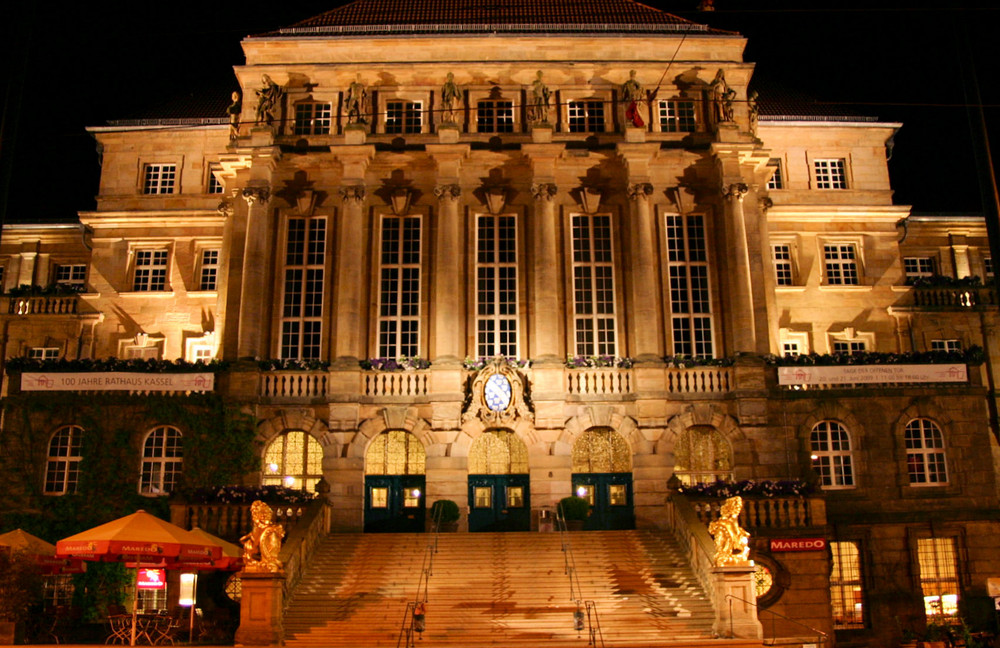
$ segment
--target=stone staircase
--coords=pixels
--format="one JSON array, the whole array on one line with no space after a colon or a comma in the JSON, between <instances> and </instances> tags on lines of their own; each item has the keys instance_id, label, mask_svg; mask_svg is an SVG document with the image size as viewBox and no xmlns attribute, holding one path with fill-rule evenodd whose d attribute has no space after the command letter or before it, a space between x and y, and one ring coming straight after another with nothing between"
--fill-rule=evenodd
<instances>
[{"instance_id":1,"label":"stone staircase","mask_svg":"<svg viewBox=\"0 0 1000 648\"><path fill-rule=\"evenodd\" d=\"M425 631L419 641L425 645L587 646L588 633L573 630L573 603L559 535L552 533L441 534L429 584ZM680 646L761 646L761 642L712 639L714 614L709 601L672 539L660 531L598 531L569 533L581 591L576 597L595 602L605 645L621 647ZM396 646L408 602L415 599L429 536L418 534L332 534L317 551L303 579L290 597L284 622L287 646Z\"/></svg>"}]
</instances>

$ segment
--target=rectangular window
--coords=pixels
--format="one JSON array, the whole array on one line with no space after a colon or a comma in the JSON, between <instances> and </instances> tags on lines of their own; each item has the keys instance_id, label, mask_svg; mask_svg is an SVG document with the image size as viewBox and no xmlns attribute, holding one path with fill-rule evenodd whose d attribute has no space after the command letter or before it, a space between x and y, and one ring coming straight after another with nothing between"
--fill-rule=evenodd
<instances>
[{"instance_id":1,"label":"rectangular window","mask_svg":"<svg viewBox=\"0 0 1000 648\"><path fill-rule=\"evenodd\" d=\"M934 259L930 257L904 257L903 262L904 272L906 283L910 284L921 277L929 277L935 275L935 268Z\"/></svg>"},{"instance_id":2,"label":"rectangular window","mask_svg":"<svg viewBox=\"0 0 1000 648\"><path fill-rule=\"evenodd\" d=\"M520 486L507 486L506 493L506 499L507 507L512 508L524 508L524 489Z\"/></svg>"},{"instance_id":3,"label":"rectangular window","mask_svg":"<svg viewBox=\"0 0 1000 648\"><path fill-rule=\"evenodd\" d=\"M573 215L572 220L575 347L575 355L587 356L604 355L615 356L617 351L616 340L615 296L613 269L611 229L611 218L607 215Z\"/></svg>"},{"instance_id":4,"label":"rectangular window","mask_svg":"<svg viewBox=\"0 0 1000 648\"><path fill-rule=\"evenodd\" d=\"M124 348L124 357L128 359L159 359L161 355L161 349L159 345L154 345L152 346L128 346Z\"/></svg>"},{"instance_id":5,"label":"rectangular window","mask_svg":"<svg viewBox=\"0 0 1000 648\"><path fill-rule=\"evenodd\" d=\"M475 508L492 508L492 487L487 486L485 487L475 487L474 494L474 504Z\"/></svg>"},{"instance_id":6,"label":"rectangular window","mask_svg":"<svg viewBox=\"0 0 1000 648\"><path fill-rule=\"evenodd\" d=\"M767 189L772 190L779 190L784 188L784 184L782 172L781 159L779 158L770 158L766 166L774 170L773 174L767 183Z\"/></svg>"},{"instance_id":7,"label":"rectangular window","mask_svg":"<svg viewBox=\"0 0 1000 648\"><path fill-rule=\"evenodd\" d=\"M593 507L595 503L595 487L591 484L578 484L574 486L573 492L575 495L584 499Z\"/></svg>"},{"instance_id":8,"label":"rectangular window","mask_svg":"<svg viewBox=\"0 0 1000 648\"><path fill-rule=\"evenodd\" d=\"M704 357L714 357L713 330L708 256L705 224L703 215L669 215L666 217L669 295L671 312L672 354Z\"/></svg>"},{"instance_id":9,"label":"rectangular window","mask_svg":"<svg viewBox=\"0 0 1000 648\"><path fill-rule=\"evenodd\" d=\"M797 356L801 354L801 348L799 342L782 342L782 356Z\"/></svg>"},{"instance_id":10,"label":"rectangular window","mask_svg":"<svg viewBox=\"0 0 1000 648\"><path fill-rule=\"evenodd\" d=\"M600 101L571 101L568 105L568 118L569 132L604 132L605 128L604 103Z\"/></svg>"},{"instance_id":11,"label":"rectangular window","mask_svg":"<svg viewBox=\"0 0 1000 648\"><path fill-rule=\"evenodd\" d=\"M370 489L371 509L383 509L388 508L388 488L382 487L373 487Z\"/></svg>"},{"instance_id":12,"label":"rectangular window","mask_svg":"<svg viewBox=\"0 0 1000 648\"><path fill-rule=\"evenodd\" d=\"M852 354L861 353L866 350L866 342L863 340L833 340L833 352L835 353Z\"/></svg>"},{"instance_id":13,"label":"rectangular window","mask_svg":"<svg viewBox=\"0 0 1000 648\"><path fill-rule=\"evenodd\" d=\"M160 194L170 194L175 193L176 176L177 168L176 164L147 164L144 169L143 186L143 194L151 195Z\"/></svg>"},{"instance_id":14,"label":"rectangular window","mask_svg":"<svg viewBox=\"0 0 1000 648\"><path fill-rule=\"evenodd\" d=\"M222 194L224 187L217 174L222 169L217 165L210 166L207 181L208 179L207 194Z\"/></svg>"},{"instance_id":15,"label":"rectangular window","mask_svg":"<svg viewBox=\"0 0 1000 648\"><path fill-rule=\"evenodd\" d=\"M389 358L418 356L420 339L419 332L421 273L421 220L419 216L395 217L386 216L382 219L379 302L378 357Z\"/></svg>"},{"instance_id":16,"label":"rectangular window","mask_svg":"<svg viewBox=\"0 0 1000 648\"><path fill-rule=\"evenodd\" d=\"M984 275L986 279L991 280L994 278L994 270L991 256L987 256L983 258Z\"/></svg>"},{"instance_id":17,"label":"rectangular window","mask_svg":"<svg viewBox=\"0 0 1000 648\"><path fill-rule=\"evenodd\" d=\"M773 261L776 275L776 284L779 286L788 286L793 285L793 269L791 251L791 246L787 244L778 244L772 246Z\"/></svg>"},{"instance_id":18,"label":"rectangular window","mask_svg":"<svg viewBox=\"0 0 1000 648\"><path fill-rule=\"evenodd\" d=\"M386 103L385 132L403 134L420 133L422 124L422 102L390 101Z\"/></svg>"},{"instance_id":19,"label":"rectangular window","mask_svg":"<svg viewBox=\"0 0 1000 648\"><path fill-rule=\"evenodd\" d=\"M661 132L691 132L695 130L695 105L693 101L672 100L659 102L659 116Z\"/></svg>"},{"instance_id":20,"label":"rectangular window","mask_svg":"<svg viewBox=\"0 0 1000 648\"><path fill-rule=\"evenodd\" d=\"M832 566L830 577L831 601L833 624L836 629L862 629L865 623L863 591L861 573L861 560L858 543L851 541L835 541L830 543Z\"/></svg>"},{"instance_id":21,"label":"rectangular window","mask_svg":"<svg viewBox=\"0 0 1000 648\"><path fill-rule=\"evenodd\" d=\"M35 360L54 360L59 358L59 349L51 347L33 347L28 349L28 353L27 358Z\"/></svg>"},{"instance_id":22,"label":"rectangular window","mask_svg":"<svg viewBox=\"0 0 1000 648\"><path fill-rule=\"evenodd\" d=\"M957 551L955 538L921 538L916 541L920 574L920 582L924 603L925 613L928 621L958 615L959 583L957 565Z\"/></svg>"},{"instance_id":23,"label":"rectangular window","mask_svg":"<svg viewBox=\"0 0 1000 648\"><path fill-rule=\"evenodd\" d=\"M217 286L219 266L220 251L216 249L204 249L201 254L199 274L199 290L206 291L212 291L217 290Z\"/></svg>"},{"instance_id":24,"label":"rectangular window","mask_svg":"<svg viewBox=\"0 0 1000 648\"><path fill-rule=\"evenodd\" d=\"M816 185L816 189L847 189L845 166L845 159L818 159L814 161L814 166Z\"/></svg>"},{"instance_id":25,"label":"rectangular window","mask_svg":"<svg viewBox=\"0 0 1000 648\"><path fill-rule=\"evenodd\" d=\"M958 339L935 339L931 341L931 351L958 352L962 350L961 341Z\"/></svg>"},{"instance_id":26,"label":"rectangular window","mask_svg":"<svg viewBox=\"0 0 1000 648\"><path fill-rule=\"evenodd\" d=\"M480 215L477 219L477 281L476 298L477 356L489 358L498 355L514 358L518 357L517 268L517 251L516 220L513 215Z\"/></svg>"},{"instance_id":27,"label":"rectangular window","mask_svg":"<svg viewBox=\"0 0 1000 648\"><path fill-rule=\"evenodd\" d=\"M304 102L295 105L295 112L294 135L324 135L330 133L332 120L332 111L330 103Z\"/></svg>"},{"instance_id":28,"label":"rectangular window","mask_svg":"<svg viewBox=\"0 0 1000 648\"><path fill-rule=\"evenodd\" d=\"M514 131L514 110L512 101L497 101L492 100L477 102L477 131L481 133L509 133Z\"/></svg>"},{"instance_id":29,"label":"rectangular window","mask_svg":"<svg viewBox=\"0 0 1000 648\"><path fill-rule=\"evenodd\" d=\"M166 291L168 253L167 249L144 249L135 251L135 259L133 285L133 291Z\"/></svg>"},{"instance_id":30,"label":"rectangular window","mask_svg":"<svg viewBox=\"0 0 1000 648\"><path fill-rule=\"evenodd\" d=\"M824 257L827 285L859 285L859 274L855 246L851 244L825 244L824 249Z\"/></svg>"},{"instance_id":31,"label":"rectangular window","mask_svg":"<svg viewBox=\"0 0 1000 648\"><path fill-rule=\"evenodd\" d=\"M280 357L290 359L320 359L322 343L322 326L327 240L326 217L288 218L281 317Z\"/></svg>"},{"instance_id":32,"label":"rectangular window","mask_svg":"<svg viewBox=\"0 0 1000 648\"><path fill-rule=\"evenodd\" d=\"M55 278L55 283L59 285L73 286L81 288L85 285L86 271L87 267L86 264L61 264L56 267Z\"/></svg>"},{"instance_id":33,"label":"rectangular window","mask_svg":"<svg viewBox=\"0 0 1000 648\"><path fill-rule=\"evenodd\" d=\"M42 582L43 586L43 605L47 608L51 609L59 606L69 607L72 603L74 592L73 575L50 575L43 578Z\"/></svg>"},{"instance_id":34,"label":"rectangular window","mask_svg":"<svg viewBox=\"0 0 1000 648\"><path fill-rule=\"evenodd\" d=\"M627 506L627 489L625 485L621 484L610 484L608 487L609 506Z\"/></svg>"}]
</instances>

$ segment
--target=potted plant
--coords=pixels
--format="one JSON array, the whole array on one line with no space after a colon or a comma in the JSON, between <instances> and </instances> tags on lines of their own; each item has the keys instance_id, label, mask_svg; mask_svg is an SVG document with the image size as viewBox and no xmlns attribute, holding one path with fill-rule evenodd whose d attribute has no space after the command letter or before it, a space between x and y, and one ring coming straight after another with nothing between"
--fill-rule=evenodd
<instances>
[{"instance_id":1,"label":"potted plant","mask_svg":"<svg viewBox=\"0 0 1000 648\"><path fill-rule=\"evenodd\" d=\"M585 499L574 495L561 499L558 505L567 526L567 530L583 530L584 522L589 514L590 510L590 503Z\"/></svg>"},{"instance_id":2,"label":"potted plant","mask_svg":"<svg viewBox=\"0 0 1000 648\"><path fill-rule=\"evenodd\" d=\"M949 628L946 624L939 621L932 621L927 624L926 630L922 639L919 643L920 648L946 648L949 644L950 635Z\"/></svg>"},{"instance_id":3,"label":"potted plant","mask_svg":"<svg viewBox=\"0 0 1000 648\"><path fill-rule=\"evenodd\" d=\"M441 499L434 502L431 508L431 519L439 524L439 530L445 532L453 532L457 531L458 522L460 514L458 504L452 500L446 499Z\"/></svg>"},{"instance_id":4,"label":"potted plant","mask_svg":"<svg viewBox=\"0 0 1000 648\"><path fill-rule=\"evenodd\" d=\"M24 642L24 628L31 606L41 600L41 579L34 561L22 552L10 552L0 549L0 645L7 645Z\"/></svg>"}]
</instances>

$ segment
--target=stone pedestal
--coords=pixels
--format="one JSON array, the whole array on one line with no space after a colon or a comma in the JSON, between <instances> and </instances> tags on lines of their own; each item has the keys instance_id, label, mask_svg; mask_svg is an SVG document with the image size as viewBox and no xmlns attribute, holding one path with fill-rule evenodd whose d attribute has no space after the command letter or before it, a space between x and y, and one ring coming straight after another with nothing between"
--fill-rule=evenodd
<instances>
[{"instance_id":1,"label":"stone pedestal","mask_svg":"<svg viewBox=\"0 0 1000 648\"><path fill-rule=\"evenodd\" d=\"M281 645L283 641L283 622L282 617L283 603L284 573L255 573L241 572L242 590L240 624L235 635L235 644L252 646L265 645Z\"/></svg>"},{"instance_id":2,"label":"stone pedestal","mask_svg":"<svg viewBox=\"0 0 1000 648\"><path fill-rule=\"evenodd\" d=\"M756 601L753 580L754 567L748 566L716 567L712 569L714 605L717 617L712 629L719 637L759 639L763 638L763 631L757 615L757 607L752 603Z\"/></svg>"}]
</instances>

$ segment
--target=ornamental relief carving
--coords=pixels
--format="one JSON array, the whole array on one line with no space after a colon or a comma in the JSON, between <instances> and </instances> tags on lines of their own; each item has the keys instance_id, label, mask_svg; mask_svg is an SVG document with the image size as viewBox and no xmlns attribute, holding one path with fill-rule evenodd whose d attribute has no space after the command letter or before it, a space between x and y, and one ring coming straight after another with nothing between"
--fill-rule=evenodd
<instances>
[{"instance_id":1,"label":"ornamental relief carving","mask_svg":"<svg viewBox=\"0 0 1000 648\"><path fill-rule=\"evenodd\" d=\"M477 417L488 427L505 426L509 425L518 418L533 422L533 414L525 394L525 380L515 366L511 365L506 358L499 356L494 358L480 370L471 385L467 406L462 418L463 424Z\"/></svg>"},{"instance_id":2,"label":"ornamental relief carving","mask_svg":"<svg viewBox=\"0 0 1000 648\"><path fill-rule=\"evenodd\" d=\"M366 197L366 187L362 184L356 184L354 185L346 185L339 188L338 193L345 203L351 202L360 203L364 201Z\"/></svg>"},{"instance_id":3,"label":"ornamental relief carving","mask_svg":"<svg viewBox=\"0 0 1000 648\"><path fill-rule=\"evenodd\" d=\"M241 193L242 197L246 200L247 204L252 207L257 204L265 204L270 200L271 194L270 187L266 185L259 186L250 186L243 189Z\"/></svg>"}]
</instances>

